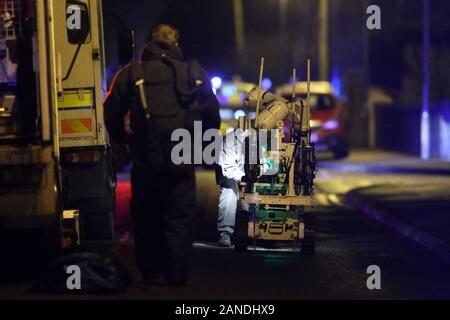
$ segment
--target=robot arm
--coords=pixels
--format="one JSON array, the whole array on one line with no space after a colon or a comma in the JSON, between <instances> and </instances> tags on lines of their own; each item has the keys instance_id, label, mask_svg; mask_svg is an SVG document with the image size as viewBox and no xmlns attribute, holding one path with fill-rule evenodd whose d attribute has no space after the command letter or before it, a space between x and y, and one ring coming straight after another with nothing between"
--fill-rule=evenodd
<instances>
[{"instance_id":1,"label":"robot arm","mask_svg":"<svg viewBox=\"0 0 450 320\"><path fill-rule=\"evenodd\" d=\"M291 113L291 110L288 105L288 101L282 97L278 97L267 91L261 88L254 87L244 101L244 105L248 107L253 107L256 105L259 91L262 95L261 100L261 104L265 109L258 115L258 129L264 129L269 130L278 128L278 123L285 120Z\"/></svg>"},{"instance_id":2,"label":"robot arm","mask_svg":"<svg viewBox=\"0 0 450 320\"><path fill-rule=\"evenodd\" d=\"M258 116L258 127L255 129L263 129L270 130L279 128L279 123L283 121L291 115L294 115L294 125L298 126L303 133L309 131L309 116L307 108L304 108L302 101L298 100L292 105L284 98L274 95L270 92L261 88L254 87L250 92L244 101L244 105L252 108L256 106L259 91L261 95L261 104L264 108Z\"/></svg>"},{"instance_id":3,"label":"robot arm","mask_svg":"<svg viewBox=\"0 0 450 320\"><path fill-rule=\"evenodd\" d=\"M289 194L293 196L298 189L297 185L301 182L302 186L306 186L304 194L309 194L312 184L315 168L314 151L310 139L309 110L303 105L301 100L290 103L285 99L260 88L256 87L251 90L244 103L248 107L254 106L258 99L258 94L262 95L259 99L261 103L261 111L258 117L256 132L263 130L267 130L270 137L275 139L270 144L266 141L260 139L260 135L256 134L253 138L253 144L256 145L260 153L260 160L257 165L251 164L247 166L245 171L251 182L255 182L264 176L278 176L280 181L284 184L289 185ZM289 128L285 128L285 120L292 116ZM286 129L290 130L290 135L286 136ZM312 178L307 177L309 174Z\"/></svg>"}]
</instances>

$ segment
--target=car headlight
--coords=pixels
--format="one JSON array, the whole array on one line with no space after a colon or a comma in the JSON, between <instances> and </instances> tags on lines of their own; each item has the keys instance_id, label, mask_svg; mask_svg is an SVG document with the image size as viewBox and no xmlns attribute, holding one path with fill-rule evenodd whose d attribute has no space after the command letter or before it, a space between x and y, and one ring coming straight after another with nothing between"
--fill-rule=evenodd
<instances>
[{"instance_id":1,"label":"car headlight","mask_svg":"<svg viewBox=\"0 0 450 320\"><path fill-rule=\"evenodd\" d=\"M321 127L322 123L322 121L318 120L310 120L310 127L313 128L317 128Z\"/></svg>"}]
</instances>

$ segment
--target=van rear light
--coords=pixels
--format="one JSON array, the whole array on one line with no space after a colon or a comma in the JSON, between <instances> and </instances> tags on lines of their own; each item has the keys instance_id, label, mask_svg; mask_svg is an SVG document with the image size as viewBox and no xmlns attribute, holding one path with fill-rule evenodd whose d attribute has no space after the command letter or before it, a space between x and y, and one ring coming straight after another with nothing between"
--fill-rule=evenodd
<instances>
[{"instance_id":1,"label":"van rear light","mask_svg":"<svg viewBox=\"0 0 450 320\"><path fill-rule=\"evenodd\" d=\"M101 160L103 153L104 152L98 151L79 151L77 152L73 152L65 153L64 156L64 160L66 163L77 164L82 164L97 163Z\"/></svg>"},{"instance_id":2,"label":"van rear light","mask_svg":"<svg viewBox=\"0 0 450 320\"><path fill-rule=\"evenodd\" d=\"M8 166L0 168L0 187L38 187L41 183L43 175L43 166Z\"/></svg>"}]
</instances>

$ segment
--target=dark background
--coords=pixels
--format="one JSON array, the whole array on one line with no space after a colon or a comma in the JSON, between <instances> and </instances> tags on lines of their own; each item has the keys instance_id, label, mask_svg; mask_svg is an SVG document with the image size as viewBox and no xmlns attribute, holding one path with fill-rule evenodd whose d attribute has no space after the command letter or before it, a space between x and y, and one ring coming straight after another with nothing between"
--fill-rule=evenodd
<instances>
[{"instance_id":1,"label":"dark background","mask_svg":"<svg viewBox=\"0 0 450 320\"><path fill-rule=\"evenodd\" d=\"M258 77L260 57L266 57L265 76L271 78L275 86L288 82L293 68L297 68L300 81L306 78L306 61L309 56L312 60L312 80L330 80L338 96L347 101L351 144L355 147L380 147L415 154L420 152L419 147L423 81L423 0L328 0L329 16L328 20L329 78L319 79L319 28L321 19L318 0L287 0L287 12L283 19L281 7L282 0L243 0L245 34L245 48L239 55L235 40L233 0L137 0L133 1L103 0L108 74L109 82L119 66L117 60L117 39L121 30L136 29L137 51L141 50L154 27L162 22L172 24L179 29L181 36L180 43L186 57L199 59L209 73L230 80L233 75L240 75L244 81L256 82ZM428 0L430 7L430 96L432 123L432 141L443 140L450 130L450 41L450 0ZM367 7L373 4L380 6L382 18L382 30L367 30ZM388 98L391 107L378 109L370 116L370 109L378 103L380 94ZM442 142L436 142L434 157L450 159L450 151L445 152ZM377 121L377 140L371 143L367 129L369 121ZM391 127L401 131L402 135L383 129ZM439 122L446 121L444 130Z\"/></svg>"},{"instance_id":2,"label":"dark background","mask_svg":"<svg viewBox=\"0 0 450 320\"><path fill-rule=\"evenodd\" d=\"M304 67L306 58L312 57L315 74L318 54L317 33L319 16L317 0L288 0L287 26L283 27L280 15L279 0L243 0L246 43L246 55L239 57L235 49L233 4L232 0L213 1L209 0L138 0L132 1L104 0L104 8L106 40L109 66L116 64L117 36L121 29L136 29L138 52L150 36L151 29L160 23L168 23L177 27L181 34L181 45L187 57L198 58L210 73L230 77L234 74L240 74L246 81L255 81L258 75L259 57L264 56L267 62L267 74L278 84L287 82L292 67ZM332 0L330 4L330 44L331 74L343 75L351 69L359 69L363 71L367 62L367 76L370 84L384 87L400 96L404 85L412 76L421 81L422 11L422 0L382 0L376 1L354 0ZM436 73L447 74L450 68L450 2L446 0L431 0L431 13L432 70ZM382 10L382 30L367 31L365 8L371 4L378 4ZM449 93L446 77L435 74L436 87L446 88L433 90L435 98L448 97Z\"/></svg>"}]
</instances>

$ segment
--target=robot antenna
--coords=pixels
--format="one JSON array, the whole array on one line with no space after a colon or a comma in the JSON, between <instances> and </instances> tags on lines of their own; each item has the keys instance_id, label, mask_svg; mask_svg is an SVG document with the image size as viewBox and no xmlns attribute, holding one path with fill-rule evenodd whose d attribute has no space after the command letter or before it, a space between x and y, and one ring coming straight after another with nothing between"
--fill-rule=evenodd
<instances>
[{"instance_id":1,"label":"robot antenna","mask_svg":"<svg viewBox=\"0 0 450 320\"><path fill-rule=\"evenodd\" d=\"M311 76L311 59L308 59L307 64L307 119L309 119L310 109L310 102ZM308 128L309 126L309 121L308 123Z\"/></svg>"},{"instance_id":2,"label":"robot antenna","mask_svg":"<svg viewBox=\"0 0 450 320\"><path fill-rule=\"evenodd\" d=\"M255 124L255 128L259 127L258 126L258 120L262 95L261 89L263 77L264 69L264 57L261 58L260 73L258 87L257 92L257 102L256 109Z\"/></svg>"}]
</instances>

